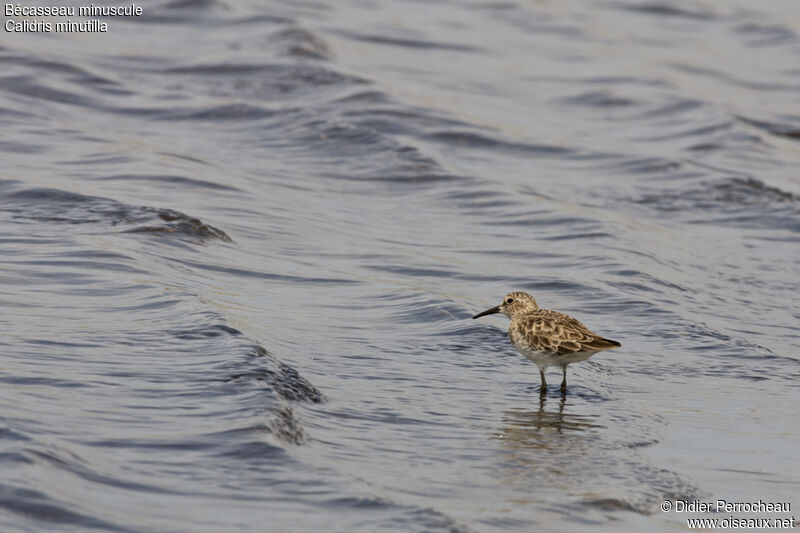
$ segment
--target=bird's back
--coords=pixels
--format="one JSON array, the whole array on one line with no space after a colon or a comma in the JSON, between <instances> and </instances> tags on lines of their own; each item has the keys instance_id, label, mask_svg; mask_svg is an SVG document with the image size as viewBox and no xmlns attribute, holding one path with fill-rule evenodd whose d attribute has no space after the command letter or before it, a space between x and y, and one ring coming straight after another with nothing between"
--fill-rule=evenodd
<instances>
[{"instance_id":1,"label":"bird's back","mask_svg":"<svg viewBox=\"0 0 800 533\"><path fill-rule=\"evenodd\" d=\"M557 354L566 354L578 352L594 352L621 347L620 343L597 335L575 318L560 312L546 309L536 309L519 316L514 317L509 327L509 336L512 343L522 351L523 347L532 350Z\"/></svg>"}]
</instances>

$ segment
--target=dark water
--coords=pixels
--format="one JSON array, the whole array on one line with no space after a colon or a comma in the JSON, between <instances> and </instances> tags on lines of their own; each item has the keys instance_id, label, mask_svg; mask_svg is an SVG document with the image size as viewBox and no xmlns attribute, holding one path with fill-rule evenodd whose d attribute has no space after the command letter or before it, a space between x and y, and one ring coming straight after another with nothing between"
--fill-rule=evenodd
<instances>
[{"instance_id":1,"label":"dark water","mask_svg":"<svg viewBox=\"0 0 800 533\"><path fill-rule=\"evenodd\" d=\"M0 340L0 528L4 531L379 531L684 530L683 517L657 508L667 498L787 501L800 506L798 399L800 387L800 3L610 1L278 2L189 0L146 5L140 19L111 19L108 34L0 34L0 267L3 335ZM624 347L571 367L570 394L538 400L538 370L509 347L503 319L469 320L511 290L529 290L543 306L573 314Z\"/></svg>"}]
</instances>

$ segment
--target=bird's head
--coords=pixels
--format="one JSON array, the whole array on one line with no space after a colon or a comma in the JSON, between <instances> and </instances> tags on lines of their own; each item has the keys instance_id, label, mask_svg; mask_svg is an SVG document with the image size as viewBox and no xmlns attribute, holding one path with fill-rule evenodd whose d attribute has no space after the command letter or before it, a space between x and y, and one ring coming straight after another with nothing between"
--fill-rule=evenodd
<instances>
[{"instance_id":1,"label":"bird's head","mask_svg":"<svg viewBox=\"0 0 800 533\"><path fill-rule=\"evenodd\" d=\"M535 310L539 309L537 302L532 296L525 292L518 291L507 294L503 299L502 304L482 312L474 316L473 319L492 314L500 313L505 315L512 319L516 316L520 316Z\"/></svg>"}]
</instances>

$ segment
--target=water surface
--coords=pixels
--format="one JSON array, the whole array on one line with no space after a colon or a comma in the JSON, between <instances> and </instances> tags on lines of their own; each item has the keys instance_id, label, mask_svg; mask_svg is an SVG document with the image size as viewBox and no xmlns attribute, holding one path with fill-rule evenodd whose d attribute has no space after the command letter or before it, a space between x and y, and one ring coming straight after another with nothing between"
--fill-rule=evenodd
<instances>
[{"instance_id":1,"label":"water surface","mask_svg":"<svg viewBox=\"0 0 800 533\"><path fill-rule=\"evenodd\" d=\"M5 309L0 354L0 526L7 531L486 531L685 530L684 516L658 511L663 499L799 502L797 397L800 372L800 245L800 68L800 10L794 2L588 2L238 2L193 0L151 4L138 19L113 19L108 34L1 34L0 149L4 165L0 181L0 299ZM572 314L624 346L570 367L569 395L538 398L538 370L509 346L503 317L470 320L512 290L528 290L544 306Z\"/></svg>"}]
</instances>

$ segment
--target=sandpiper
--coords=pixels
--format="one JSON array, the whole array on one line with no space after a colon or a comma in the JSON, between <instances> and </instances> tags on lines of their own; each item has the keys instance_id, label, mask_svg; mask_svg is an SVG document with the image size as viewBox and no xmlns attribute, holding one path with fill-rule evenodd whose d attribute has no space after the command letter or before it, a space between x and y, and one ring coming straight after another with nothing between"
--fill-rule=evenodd
<instances>
[{"instance_id":1,"label":"sandpiper","mask_svg":"<svg viewBox=\"0 0 800 533\"><path fill-rule=\"evenodd\" d=\"M513 292L506 295L501 304L475 315L473 319L492 314L500 313L509 317L510 321L508 334L511 342L520 353L539 367L541 379L541 395L546 392L545 368L549 366L561 366L563 373L561 392L566 393L566 369L568 364L585 360L597 352L620 347L621 343L597 335L576 319L568 315L552 310L540 309L535 299L525 292Z\"/></svg>"}]
</instances>

